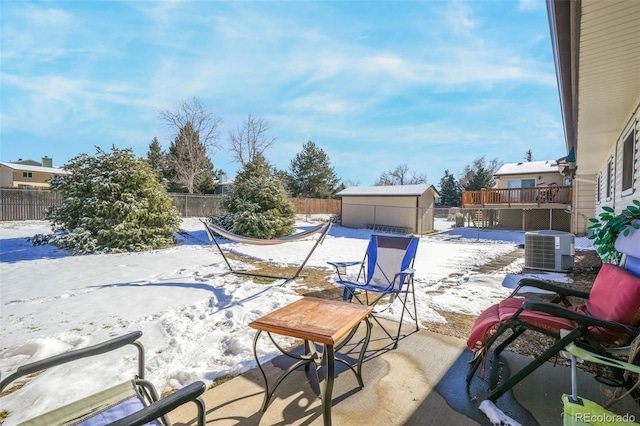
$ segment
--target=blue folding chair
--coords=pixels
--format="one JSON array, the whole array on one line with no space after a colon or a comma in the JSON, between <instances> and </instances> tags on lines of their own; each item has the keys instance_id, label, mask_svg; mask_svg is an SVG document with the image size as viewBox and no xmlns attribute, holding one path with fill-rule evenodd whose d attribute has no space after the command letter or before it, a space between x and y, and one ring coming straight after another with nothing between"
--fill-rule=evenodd
<instances>
[{"instance_id":1,"label":"blue folding chair","mask_svg":"<svg viewBox=\"0 0 640 426\"><path fill-rule=\"evenodd\" d=\"M390 297L389 306L397 298L402 302L402 310L396 335L392 336L374 315L374 319L394 342L393 348L397 347L405 311L416 322L416 331L419 329L414 287L414 271L413 266L418 246L419 238L379 235L372 235L363 261L337 262L327 262L335 268L338 278L335 283L344 287L343 300L351 302L355 298L359 303L374 306L386 296ZM347 267L360 265L359 274L354 282L345 278ZM409 293L413 299L413 313L411 313L407 304Z\"/></svg>"}]
</instances>

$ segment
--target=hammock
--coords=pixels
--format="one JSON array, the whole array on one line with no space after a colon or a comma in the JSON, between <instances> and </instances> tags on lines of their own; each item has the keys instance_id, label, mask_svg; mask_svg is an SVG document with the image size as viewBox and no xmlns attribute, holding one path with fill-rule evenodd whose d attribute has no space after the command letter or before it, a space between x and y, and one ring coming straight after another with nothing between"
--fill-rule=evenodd
<instances>
[{"instance_id":1,"label":"hammock","mask_svg":"<svg viewBox=\"0 0 640 426\"><path fill-rule=\"evenodd\" d=\"M214 242L226 263L231 273L277 279L286 279L285 283L297 278L312 254L328 233L332 223L328 222L320 224L302 232L276 239L259 239L238 235L208 222L201 220L206 229L210 239ZM244 244L265 246L274 245L300 240L310 236L321 231L321 234L302 263L300 265L292 277L277 276L252 273L244 271L234 270L224 253L217 240L216 235L231 241Z\"/></svg>"},{"instance_id":2,"label":"hammock","mask_svg":"<svg viewBox=\"0 0 640 426\"><path fill-rule=\"evenodd\" d=\"M224 238L234 242L252 245L276 245L305 238L318 232L326 226L325 222L316 226L308 230L295 234L276 239L258 239L239 235L233 233L213 224L202 221L206 227L212 232Z\"/></svg>"}]
</instances>

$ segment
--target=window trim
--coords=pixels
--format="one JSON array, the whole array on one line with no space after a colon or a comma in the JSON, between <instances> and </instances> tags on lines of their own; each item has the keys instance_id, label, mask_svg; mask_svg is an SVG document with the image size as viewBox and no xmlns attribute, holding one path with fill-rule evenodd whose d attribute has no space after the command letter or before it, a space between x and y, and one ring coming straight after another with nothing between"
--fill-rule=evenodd
<instances>
[{"instance_id":1,"label":"window trim","mask_svg":"<svg viewBox=\"0 0 640 426\"><path fill-rule=\"evenodd\" d=\"M610 157L607 162L606 171L606 180L605 195L606 201L610 201L613 197L614 184L613 157Z\"/></svg>"},{"instance_id":2,"label":"window trim","mask_svg":"<svg viewBox=\"0 0 640 426\"><path fill-rule=\"evenodd\" d=\"M633 127L624 138L622 144L622 187L621 185L622 195L626 195L633 193L634 185L635 160L636 142L636 133Z\"/></svg>"}]
</instances>

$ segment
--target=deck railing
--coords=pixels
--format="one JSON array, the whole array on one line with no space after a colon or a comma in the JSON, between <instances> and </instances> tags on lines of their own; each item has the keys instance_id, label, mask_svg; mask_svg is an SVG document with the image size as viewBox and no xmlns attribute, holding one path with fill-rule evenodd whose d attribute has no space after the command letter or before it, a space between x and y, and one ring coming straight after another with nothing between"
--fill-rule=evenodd
<instances>
[{"instance_id":1,"label":"deck railing","mask_svg":"<svg viewBox=\"0 0 640 426\"><path fill-rule=\"evenodd\" d=\"M478 206L483 207L487 205L494 206L506 206L528 204L538 206L547 206L550 204L570 205L572 198L572 187L552 185L543 187L512 188L498 189L498 188L469 191L463 191L462 196L462 201L463 207L474 207Z\"/></svg>"}]
</instances>

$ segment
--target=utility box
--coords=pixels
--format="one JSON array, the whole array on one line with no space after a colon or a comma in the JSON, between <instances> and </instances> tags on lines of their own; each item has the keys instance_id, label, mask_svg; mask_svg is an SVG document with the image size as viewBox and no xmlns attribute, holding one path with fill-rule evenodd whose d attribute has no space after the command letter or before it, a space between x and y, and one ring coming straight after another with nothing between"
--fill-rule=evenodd
<instances>
[{"instance_id":1,"label":"utility box","mask_svg":"<svg viewBox=\"0 0 640 426\"><path fill-rule=\"evenodd\" d=\"M543 230L539 231L531 231L525 233L525 268L562 272L572 270L574 266L575 246L575 235L571 233L551 230Z\"/></svg>"}]
</instances>

